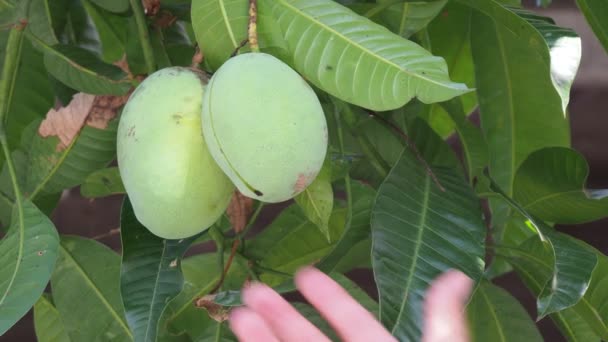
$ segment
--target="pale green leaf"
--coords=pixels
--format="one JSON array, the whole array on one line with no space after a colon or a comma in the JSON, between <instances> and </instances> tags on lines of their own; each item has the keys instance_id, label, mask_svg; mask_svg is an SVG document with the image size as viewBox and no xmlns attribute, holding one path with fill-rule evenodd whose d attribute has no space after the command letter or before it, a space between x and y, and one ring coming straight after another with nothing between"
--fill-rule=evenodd
<instances>
[{"instance_id":1,"label":"pale green leaf","mask_svg":"<svg viewBox=\"0 0 608 342\"><path fill-rule=\"evenodd\" d=\"M330 231L328 226L333 207L334 198L331 183L331 164L326 161L314 181L301 193L294 198L309 220L314 223L325 236L328 242L331 242Z\"/></svg>"},{"instance_id":2,"label":"pale green leaf","mask_svg":"<svg viewBox=\"0 0 608 342\"><path fill-rule=\"evenodd\" d=\"M80 187L80 192L83 197L90 198L106 197L106 196L125 193L124 186L120 177L119 171L117 167L111 167L99 170L92 173L86 178Z\"/></svg>"},{"instance_id":3,"label":"pale green leaf","mask_svg":"<svg viewBox=\"0 0 608 342\"><path fill-rule=\"evenodd\" d=\"M38 342L69 342L71 341L65 329L59 313L53 304L49 296L43 295L39 299L34 306L34 324L36 335Z\"/></svg>"},{"instance_id":4,"label":"pale green leaf","mask_svg":"<svg viewBox=\"0 0 608 342\"><path fill-rule=\"evenodd\" d=\"M435 1L400 1L400 3L392 5L381 12L380 16L383 20L382 23L386 23L386 26L394 32L406 38L408 38L428 25L440 12L446 4L448 0L437 0ZM396 1L392 0L379 0L378 4L387 4Z\"/></svg>"}]
</instances>

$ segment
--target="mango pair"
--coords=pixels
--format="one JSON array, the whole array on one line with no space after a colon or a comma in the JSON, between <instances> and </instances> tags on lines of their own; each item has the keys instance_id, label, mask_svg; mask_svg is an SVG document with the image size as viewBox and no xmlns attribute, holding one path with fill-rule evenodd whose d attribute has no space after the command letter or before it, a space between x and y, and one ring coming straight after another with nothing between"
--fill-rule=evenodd
<instances>
[{"instance_id":1,"label":"mango pair","mask_svg":"<svg viewBox=\"0 0 608 342\"><path fill-rule=\"evenodd\" d=\"M313 181L322 166L327 148L327 127L322 108L314 92L304 79L287 65L270 55L262 53L247 53L230 59L214 74L208 84L206 75L198 70L176 67L159 70L144 80L135 90L123 110L118 128L117 147L119 170L137 219L157 236L168 239L180 239L194 235L210 227L224 212L236 186L244 195L266 202L274 203L288 200L302 191Z\"/></svg>"}]
</instances>

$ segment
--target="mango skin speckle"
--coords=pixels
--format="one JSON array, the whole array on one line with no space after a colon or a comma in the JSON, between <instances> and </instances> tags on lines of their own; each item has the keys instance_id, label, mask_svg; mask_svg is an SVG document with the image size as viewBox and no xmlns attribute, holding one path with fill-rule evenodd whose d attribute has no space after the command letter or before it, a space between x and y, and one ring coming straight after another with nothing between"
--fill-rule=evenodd
<instances>
[{"instance_id":1,"label":"mango skin speckle","mask_svg":"<svg viewBox=\"0 0 608 342\"><path fill-rule=\"evenodd\" d=\"M287 65L271 55L263 53L248 53L231 58L221 66L211 79L204 95L202 117L204 138L211 153L217 163L244 195L265 202L275 203L287 200L301 192L314 180L322 165L327 151L327 126L322 107L314 91L302 77Z\"/></svg>"},{"instance_id":2,"label":"mango skin speckle","mask_svg":"<svg viewBox=\"0 0 608 342\"><path fill-rule=\"evenodd\" d=\"M200 115L206 77L198 72L184 68L173 67L160 70L152 74L141 83L131 96L122 113L118 129L117 146L118 163L121 176L138 220L154 234L164 239L180 239L189 237L205 230L218 220L225 210L235 188L209 154L202 136Z\"/></svg>"}]
</instances>

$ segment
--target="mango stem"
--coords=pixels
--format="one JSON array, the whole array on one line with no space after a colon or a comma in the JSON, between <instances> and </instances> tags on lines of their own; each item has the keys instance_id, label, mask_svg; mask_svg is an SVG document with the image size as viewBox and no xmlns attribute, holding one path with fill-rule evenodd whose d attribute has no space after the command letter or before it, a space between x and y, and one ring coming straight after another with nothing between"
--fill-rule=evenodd
<instances>
[{"instance_id":1,"label":"mango stem","mask_svg":"<svg viewBox=\"0 0 608 342\"><path fill-rule=\"evenodd\" d=\"M249 16L248 35L248 39L251 51L254 52L260 52L258 40L257 25L257 0L249 0Z\"/></svg>"}]
</instances>

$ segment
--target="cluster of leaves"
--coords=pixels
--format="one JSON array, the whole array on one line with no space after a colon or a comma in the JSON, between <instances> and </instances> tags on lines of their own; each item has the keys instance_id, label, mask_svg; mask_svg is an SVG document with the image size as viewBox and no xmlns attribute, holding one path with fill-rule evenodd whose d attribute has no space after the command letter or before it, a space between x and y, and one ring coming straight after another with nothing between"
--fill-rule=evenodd
<instances>
[{"instance_id":1,"label":"cluster of leaves","mask_svg":"<svg viewBox=\"0 0 608 342\"><path fill-rule=\"evenodd\" d=\"M109 166L115 156L117 119L130 91L144 75L171 65L200 67L212 74L247 38L249 0L27 0L0 0L0 52L3 68L0 86L0 139L4 152L0 177L0 219L7 230L0 244L0 336L33 307L39 341L193 341L234 339L223 322L229 307L239 304L239 289L246 280L259 279L286 293L294 288L289 278L298 267L312 263L335 278L400 340L420 340L423 296L433 278L451 268L461 269L478 283L468 308L472 340L542 340L533 320L510 294L492 284L492 278L514 270L537 298L538 319L549 316L570 341L608 340L608 291L602 286L608 277L608 258L587 244L555 231L553 225L589 222L608 216L607 191L584 189L589 167L582 155L571 149L567 100L580 60L581 42L575 33L522 8L518 0L259 0L258 31L261 50L281 58L314 85L324 107L330 131L330 152L319 178L256 237L243 239L260 210L248 220L251 210L239 209L233 228L243 231L234 236L227 216L202 235L179 241L159 240L137 222L127 198L121 216L122 254L115 252L96 241L75 236L59 236L49 217L63 190L80 185L82 195L92 198L124 193L117 168ZM576 0L604 47L608 50L608 5L602 0ZM380 297L377 303L342 274L356 267L372 268ZM215 239L218 252L184 257L186 250ZM298 302L297 309L331 335L329 329L311 307ZM443 139L457 135L463 151L459 157ZM481 125L474 124L467 116L478 108ZM482 200L489 200L490 211L482 211ZM197 45L205 58L195 59ZM50 280L50 292L43 293Z\"/></svg>"}]
</instances>

